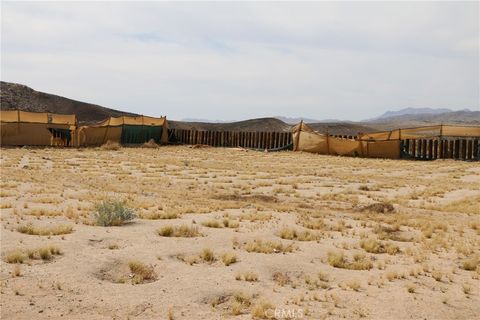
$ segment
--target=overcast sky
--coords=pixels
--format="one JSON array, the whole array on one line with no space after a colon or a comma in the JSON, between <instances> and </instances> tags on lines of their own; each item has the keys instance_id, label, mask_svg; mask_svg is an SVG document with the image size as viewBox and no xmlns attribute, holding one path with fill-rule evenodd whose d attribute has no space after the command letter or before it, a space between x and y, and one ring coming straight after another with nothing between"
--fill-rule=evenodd
<instances>
[{"instance_id":1,"label":"overcast sky","mask_svg":"<svg viewBox=\"0 0 480 320\"><path fill-rule=\"evenodd\" d=\"M279 115L320 119L343 119L358 120L373 117L386 111L409 107L445 107L455 109L469 108L479 110L479 2L323 2L288 3L284 2L206 3L131 2L93 3L38 2L32 3L2 1L1 60L1 77L3 81L22 83L35 89L113 108L154 116L165 115L172 119L195 118L227 120Z\"/></svg>"}]
</instances>

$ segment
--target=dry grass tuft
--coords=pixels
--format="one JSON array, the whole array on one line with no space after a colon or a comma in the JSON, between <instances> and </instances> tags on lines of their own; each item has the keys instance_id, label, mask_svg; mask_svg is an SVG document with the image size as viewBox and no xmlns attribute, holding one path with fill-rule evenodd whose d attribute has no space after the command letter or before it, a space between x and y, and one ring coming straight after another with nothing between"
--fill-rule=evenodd
<instances>
[{"instance_id":1,"label":"dry grass tuft","mask_svg":"<svg viewBox=\"0 0 480 320\"><path fill-rule=\"evenodd\" d=\"M232 264L237 262L238 261L237 257L234 252L230 252L222 255L222 260L225 265L228 266Z\"/></svg>"},{"instance_id":2,"label":"dry grass tuft","mask_svg":"<svg viewBox=\"0 0 480 320\"><path fill-rule=\"evenodd\" d=\"M258 239L246 243L245 247L246 252L252 252L268 254L275 253L283 253L292 252L295 248L293 244L285 245L279 241L266 241Z\"/></svg>"},{"instance_id":3,"label":"dry grass tuft","mask_svg":"<svg viewBox=\"0 0 480 320\"><path fill-rule=\"evenodd\" d=\"M159 146L155 141L154 139L150 139L149 141L144 143L142 146L144 148L158 148Z\"/></svg>"},{"instance_id":4,"label":"dry grass tuft","mask_svg":"<svg viewBox=\"0 0 480 320\"><path fill-rule=\"evenodd\" d=\"M315 233L308 230L301 232L298 231L292 228L284 227L284 228L280 230L278 234L280 238L285 239L291 240L306 241L313 241L318 240L322 237L319 233Z\"/></svg>"},{"instance_id":5,"label":"dry grass tuft","mask_svg":"<svg viewBox=\"0 0 480 320\"><path fill-rule=\"evenodd\" d=\"M4 260L8 263L23 263L27 258L27 256L22 250L16 249L15 250L8 252L5 256Z\"/></svg>"},{"instance_id":6,"label":"dry grass tuft","mask_svg":"<svg viewBox=\"0 0 480 320\"><path fill-rule=\"evenodd\" d=\"M463 292L467 295L471 294L472 288L470 284L466 283L465 282L462 286Z\"/></svg>"},{"instance_id":7,"label":"dry grass tuft","mask_svg":"<svg viewBox=\"0 0 480 320\"><path fill-rule=\"evenodd\" d=\"M373 264L371 260L364 254L355 254L353 258L354 258L352 262L348 262L345 257L343 252L337 252L329 251L327 254L327 263L336 268L340 268L354 270L369 270L373 268Z\"/></svg>"},{"instance_id":8,"label":"dry grass tuft","mask_svg":"<svg viewBox=\"0 0 480 320\"><path fill-rule=\"evenodd\" d=\"M274 316L274 307L269 301L265 300L262 300L258 302L252 307L251 314L254 318L267 319L272 319Z\"/></svg>"},{"instance_id":9,"label":"dry grass tuft","mask_svg":"<svg viewBox=\"0 0 480 320\"><path fill-rule=\"evenodd\" d=\"M360 243L360 247L362 248L367 252L376 254L387 253L391 255L394 255L400 251L399 247L391 242L383 243L374 239L369 238L371 239L362 240Z\"/></svg>"},{"instance_id":10,"label":"dry grass tuft","mask_svg":"<svg viewBox=\"0 0 480 320\"><path fill-rule=\"evenodd\" d=\"M216 261L217 260L214 253L211 249L207 248L205 248L201 251L200 256L200 258L204 261L210 263L212 263Z\"/></svg>"},{"instance_id":11,"label":"dry grass tuft","mask_svg":"<svg viewBox=\"0 0 480 320\"><path fill-rule=\"evenodd\" d=\"M100 147L100 149L110 151L115 151L121 149L121 145L117 142L113 142L109 140L107 142Z\"/></svg>"},{"instance_id":12,"label":"dry grass tuft","mask_svg":"<svg viewBox=\"0 0 480 320\"><path fill-rule=\"evenodd\" d=\"M413 294L414 293L416 292L416 286L413 284L411 283L407 285L407 290L408 292Z\"/></svg>"},{"instance_id":13,"label":"dry grass tuft","mask_svg":"<svg viewBox=\"0 0 480 320\"><path fill-rule=\"evenodd\" d=\"M251 303L252 297L242 292L238 292L233 295L231 299L230 312L233 315L239 315L245 312L245 310L251 306Z\"/></svg>"},{"instance_id":14,"label":"dry grass tuft","mask_svg":"<svg viewBox=\"0 0 480 320\"><path fill-rule=\"evenodd\" d=\"M282 286L282 287L286 285L291 283L291 280L287 273L277 272L275 272L272 277L273 281L278 285Z\"/></svg>"},{"instance_id":15,"label":"dry grass tuft","mask_svg":"<svg viewBox=\"0 0 480 320\"><path fill-rule=\"evenodd\" d=\"M19 264L16 264L14 267L14 268L12 272L13 277L20 277L22 275L21 272L21 268Z\"/></svg>"},{"instance_id":16,"label":"dry grass tuft","mask_svg":"<svg viewBox=\"0 0 480 320\"><path fill-rule=\"evenodd\" d=\"M45 260L50 260L56 255L61 255L62 253L60 249L55 246L51 245L50 246L42 247L41 248L24 250L16 249L7 253L4 259L7 263L24 263L27 259L36 260L40 259Z\"/></svg>"},{"instance_id":17,"label":"dry grass tuft","mask_svg":"<svg viewBox=\"0 0 480 320\"><path fill-rule=\"evenodd\" d=\"M356 280L351 280L346 283L348 287L355 291L359 291L361 287L361 285L359 281L355 279Z\"/></svg>"},{"instance_id":18,"label":"dry grass tuft","mask_svg":"<svg viewBox=\"0 0 480 320\"><path fill-rule=\"evenodd\" d=\"M148 213L144 213L140 214L140 218L145 219L151 220L168 219L176 219L180 217L179 213L173 211L171 212L160 212Z\"/></svg>"},{"instance_id":19,"label":"dry grass tuft","mask_svg":"<svg viewBox=\"0 0 480 320\"><path fill-rule=\"evenodd\" d=\"M222 228L224 224L217 220L212 219L204 222L202 222L202 225L211 228Z\"/></svg>"},{"instance_id":20,"label":"dry grass tuft","mask_svg":"<svg viewBox=\"0 0 480 320\"><path fill-rule=\"evenodd\" d=\"M258 276L255 272L251 271L248 271L244 272L240 272L236 273L235 278L237 280L242 280L250 282L254 282L258 281Z\"/></svg>"},{"instance_id":21,"label":"dry grass tuft","mask_svg":"<svg viewBox=\"0 0 480 320\"><path fill-rule=\"evenodd\" d=\"M132 282L132 284L140 284L145 282L145 280L155 280L157 275L156 274L154 270L153 266L147 265L142 262L138 261L130 261L128 264L129 268L133 275Z\"/></svg>"},{"instance_id":22,"label":"dry grass tuft","mask_svg":"<svg viewBox=\"0 0 480 320\"><path fill-rule=\"evenodd\" d=\"M461 266L463 270L471 271L480 270L480 256L478 255L477 255L463 261Z\"/></svg>"},{"instance_id":23,"label":"dry grass tuft","mask_svg":"<svg viewBox=\"0 0 480 320\"><path fill-rule=\"evenodd\" d=\"M37 249L38 255L43 260L50 260L56 255L62 255L61 250L54 246L46 246L48 247L44 247Z\"/></svg>"},{"instance_id":24,"label":"dry grass tuft","mask_svg":"<svg viewBox=\"0 0 480 320\"><path fill-rule=\"evenodd\" d=\"M435 280L440 282L442 280L443 276L443 272L442 272L439 270L433 270L431 273L432 276Z\"/></svg>"},{"instance_id":25,"label":"dry grass tuft","mask_svg":"<svg viewBox=\"0 0 480 320\"><path fill-rule=\"evenodd\" d=\"M383 203L376 203L364 206L359 209L362 212L383 213L393 213L395 210L392 204L388 203L385 203L381 202Z\"/></svg>"},{"instance_id":26,"label":"dry grass tuft","mask_svg":"<svg viewBox=\"0 0 480 320\"><path fill-rule=\"evenodd\" d=\"M17 229L18 232L30 235L50 236L59 235L70 234L73 230L72 226L62 224L62 225L49 226L45 227L40 227L34 226L31 224L27 224L29 225L19 226Z\"/></svg>"},{"instance_id":27,"label":"dry grass tuft","mask_svg":"<svg viewBox=\"0 0 480 320\"><path fill-rule=\"evenodd\" d=\"M167 237L195 237L203 235L199 232L199 231L197 226L189 226L185 224L184 225L178 226L174 226L168 225L161 228L157 231L160 236Z\"/></svg>"},{"instance_id":28,"label":"dry grass tuft","mask_svg":"<svg viewBox=\"0 0 480 320\"><path fill-rule=\"evenodd\" d=\"M324 230L326 227L326 225L323 219L319 218L313 219L315 218L306 218L304 219L300 219L300 220L296 222L306 228L314 230Z\"/></svg>"}]
</instances>

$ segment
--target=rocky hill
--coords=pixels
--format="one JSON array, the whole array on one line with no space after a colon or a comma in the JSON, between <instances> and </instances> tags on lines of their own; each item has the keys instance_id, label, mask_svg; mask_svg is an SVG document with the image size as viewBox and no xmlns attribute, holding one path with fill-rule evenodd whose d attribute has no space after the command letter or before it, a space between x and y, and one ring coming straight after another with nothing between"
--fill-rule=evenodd
<instances>
[{"instance_id":1,"label":"rocky hill","mask_svg":"<svg viewBox=\"0 0 480 320\"><path fill-rule=\"evenodd\" d=\"M36 91L31 88L24 85L2 81L0 84L0 104L2 110L20 110L32 112L47 112L61 114L76 114L77 118L80 123L86 123L100 121L112 116L116 117L124 115L135 115L135 114L107 108L97 105L78 101L55 95L42 92Z\"/></svg>"}]
</instances>

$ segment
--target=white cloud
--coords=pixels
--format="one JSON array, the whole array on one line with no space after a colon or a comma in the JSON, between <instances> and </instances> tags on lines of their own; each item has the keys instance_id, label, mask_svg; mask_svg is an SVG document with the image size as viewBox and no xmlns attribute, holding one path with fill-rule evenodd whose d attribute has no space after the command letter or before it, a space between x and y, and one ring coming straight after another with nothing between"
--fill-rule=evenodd
<instances>
[{"instance_id":1,"label":"white cloud","mask_svg":"<svg viewBox=\"0 0 480 320\"><path fill-rule=\"evenodd\" d=\"M168 3L164 2L130 3L21 3L3 2L2 7L2 80L24 83L36 89L90 102L140 113L155 115L165 114L172 118L242 119L252 117L278 115L354 119L368 118L389 109L411 106L434 106L458 109L466 107L479 108L479 3L416 2L332 3Z\"/></svg>"}]
</instances>

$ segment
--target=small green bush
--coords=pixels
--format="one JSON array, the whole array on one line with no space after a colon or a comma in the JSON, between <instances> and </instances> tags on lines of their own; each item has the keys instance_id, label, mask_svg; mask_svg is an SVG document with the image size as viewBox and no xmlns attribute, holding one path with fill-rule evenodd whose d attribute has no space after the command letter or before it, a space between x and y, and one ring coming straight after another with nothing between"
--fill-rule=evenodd
<instances>
[{"instance_id":1,"label":"small green bush","mask_svg":"<svg viewBox=\"0 0 480 320\"><path fill-rule=\"evenodd\" d=\"M126 222L132 220L136 217L132 209L126 207L122 201L114 200L107 200L99 203L94 206L96 211L94 217L97 225L102 226L118 226L122 225Z\"/></svg>"}]
</instances>

